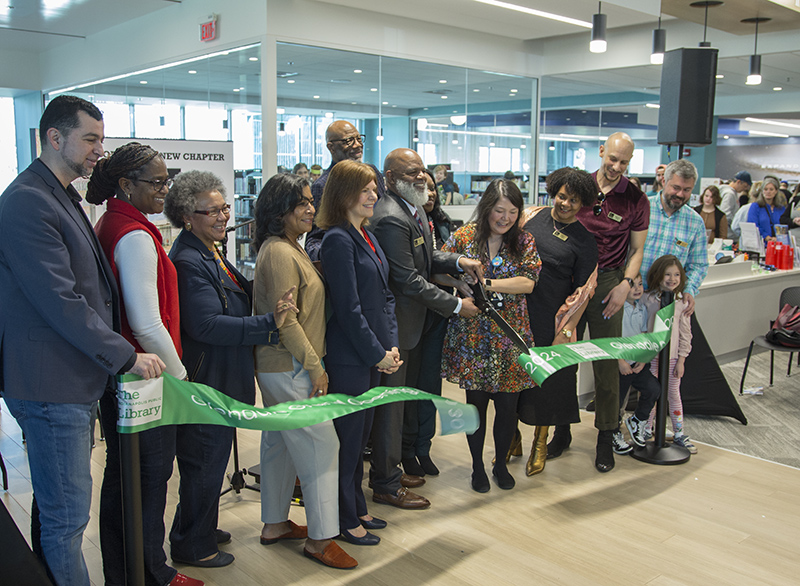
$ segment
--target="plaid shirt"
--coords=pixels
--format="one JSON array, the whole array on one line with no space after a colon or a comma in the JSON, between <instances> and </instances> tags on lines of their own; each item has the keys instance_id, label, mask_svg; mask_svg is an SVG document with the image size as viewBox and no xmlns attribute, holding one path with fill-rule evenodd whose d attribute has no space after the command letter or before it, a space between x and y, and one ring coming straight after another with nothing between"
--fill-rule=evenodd
<instances>
[{"instance_id":1,"label":"plaid shirt","mask_svg":"<svg viewBox=\"0 0 800 586\"><path fill-rule=\"evenodd\" d=\"M675 255L681 262L687 275L686 293L696 296L701 285L708 272L707 241L705 226L700 216L688 206L684 205L670 216L664 213L660 195L650 196L650 221L641 268L641 273L646 284L646 275L655 260L666 254Z\"/></svg>"}]
</instances>

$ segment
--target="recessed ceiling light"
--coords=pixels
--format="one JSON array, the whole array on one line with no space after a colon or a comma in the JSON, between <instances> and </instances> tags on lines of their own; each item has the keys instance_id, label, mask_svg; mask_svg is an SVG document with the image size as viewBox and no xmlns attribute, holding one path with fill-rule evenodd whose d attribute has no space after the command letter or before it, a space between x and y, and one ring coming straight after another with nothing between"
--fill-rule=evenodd
<instances>
[{"instance_id":1,"label":"recessed ceiling light","mask_svg":"<svg viewBox=\"0 0 800 586\"><path fill-rule=\"evenodd\" d=\"M250 56L249 61L253 62L257 62L259 60L258 57L251 57Z\"/></svg>"},{"instance_id":2,"label":"recessed ceiling light","mask_svg":"<svg viewBox=\"0 0 800 586\"><path fill-rule=\"evenodd\" d=\"M286 81L288 82L286 83L293 84L294 84L296 80L292 79L290 79Z\"/></svg>"},{"instance_id":3,"label":"recessed ceiling light","mask_svg":"<svg viewBox=\"0 0 800 586\"><path fill-rule=\"evenodd\" d=\"M724 135L723 137L726 141L727 140L730 138L728 135Z\"/></svg>"},{"instance_id":4,"label":"recessed ceiling light","mask_svg":"<svg viewBox=\"0 0 800 586\"><path fill-rule=\"evenodd\" d=\"M370 91L373 92L377 92L378 90L378 88L370 88Z\"/></svg>"},{"instance_id":5,"label":"recessed ceiling light","mask_svg":"<svg viewBox=\"0 0 800 586\"><path fill-rule=\"evenodd\" d=\"M518 89L511 89L510 92L514 93L518 92Z\"/></svg>"},{"instance_id":6,"label":"recessed ceiling light","mask_svg":"<svg viewBox=\"0 0 800 586\"><path fill-rule=\"evenodd\" d=\"M320 97L319 95L315 95L314 94L313 99L319 99Z\"/></svg>"},{"instance_id":7,"label":"recessed ceiling light","mask_svg":"<svg viewBox=\"0 0 800 586\"><path fill-rule=\"evenodd\" d=\"M495 143L494 142L490 142L489 145L490 147L494 147L495 145Z\"/></svg>"},{"instance_id":8,"label":"recessed ceiling light","mask_svg":"<svg viewBox=\"0 0 800 586\"><path fill-rule=\"evenodd\" d=\"M355 105L358 103L354 101L350 103L352 104L350 105Z\"/></svg>"},{"instance_id":9,"label":"recessed ceiling light","mask_svg":"<svg viewBox=\"0 0 800 586\"><path fill-rule=\"evenodd\" d=\"M521 144L520 147L522 149L526 149L527 147L527 145L525 144Z\"/></svg>"},{"instance_id":10,"label":"recessed ceiling light","mask_svg":"<svg viewBox=\"0 0 800 586\"><path fill-rule=\"evenodd\" d=\"M447 99L448 97L443 95L442 97L441 95L441 99Z\"/></svg>"},{"instance_id":11,"label":"recessed ceiling light","mask_svg":"<svg viewBox=\"0 0 800 586\"><path fill-rule=\"evenodd\" d=\"M143 85L145 85L149 83L145 80L142 80L138 82Z\"/></svg>"},{"instance_id":12,"label":"recessed ceiling light","mask_svg":"<svg viewBox=\"0 0 800 586\"><path fill-rule=\"evenodd\" d=\"M239 92L240 90L239 88L235 88L231 91L235 92Z\"/></svg>"},{"instance_id":13,"label":"recessed ceiling light","mask_svg":"<svg viewBox=\"0 0 800 586\"><path fill-rule=\"evenodd\" d=\"M356 69L352 71L357 74L363 73L362 72L362 70L360 69Z\"/></svg>"},{"instance_id":14,"label":"recessed ceiling light","mask_svg":"<svg viewBox=\"0 0 800 586\"><path fill-rule=\"evenodd\" d=\"M440 79L439 82L441 84L446 84L447 82L448 81L444 79Z\"/></svg>"},{"instance_id":15,"label":"recessed ceiling light","mask_svg":"<svg viewBox=\"0 0 800 586\"><path fill-rule=\"evenodd\" d=\"M451 141L453 145L458 144L458 140L456 139L454 139Z\"/></svg>"},{"instance_id":16,"label":"recessed ceiling light","mask_svg":"<svg viewBox=\"0 0 800 586\"><path fill-rule=\"evenodd\" d=\"M239 87L239 90L244 91L245 89L245 87L241 86L243 87Z\"/></svg>"},{"instance_id":17,"label":"recessed ceiling light","mask_svg":"<svg viewBox=\"0 0 800 586\"><path fill-rule=\"evenodd\" d=\"M575 25L583 28L592 29L592 23L552 13L542 11L498 0L474 0L478 2L512 10L540 17Z\"/></svg>"},{"instance_id":18,"label":"recessed ceiling light","mask_svg":"<svg viewBox=\"0 0 800 586\"><path fill-rule=\"evenodd\" d=\"M782 91L783 88L778 86L774 87L773 86L773 91Z\"/></svg>"},{"instance_id":19,"label":"recessed ceiling light","mask_svg":"<svg viewBox=\"0 0 800 586\"><path fill-rule=\"evenodd\" d=\"M477 88L476 88L472 90L474 91L472 92L478 92L481 90Z\"/></svg>"},{"instance_id":20,"label":"recessed ceiling light","mask_svg":"<svg viewBox=\"0 0 800 586\"><path fill-rule=\"evenodd\" d=\"M718 74L714 77L716 77L716 79L723 79L724 77L724 75L722 74Z\"/></svg>"},{"instance_id":21,"label":"recessed ceiling light","mask_svg":"<svg viewBox=\"0 0 800 586\"><path fill-rule=\"evenodd\" d=\"M276 110L276 114L281 115L285 113L285 109L283 108L277 108Z\"/></svg>"},{"instance_id":22,"label":"recessed ceiling light","mask_svg":"<svg viewBox=\"0 0 800 586\"><path fill-rule=\"evenodd\" d=\"M660 109L660 104L652 103L646 103L645 106L647 108L656 109Z\"/></svg>"},{"instance_id":23,"label":"recessed ceiling light","mask_svg":"<svg viewBox=\"0 0 800 586\"><path fill-rule=\"evenodd\" d=\"M383 103L382 101L382 105L387 105L389 104L388 101L384 101Z\"/></svg>"},{"instance_id":24,"label":"recessed ceiling light","mask_svg":"<svg viewBox=\"0 0 800 586\"><path fill-rule=\"evenodd\" d=\"M331 112L326 112L325 114L325 118L333 118L333 113Z\"/></svg>"},{"instance_id":25,"label":"recessed ceiling light","mask_svg":"<svg viewBox=\"0 0 800 586\"><path fill-rule=\"evenodd\" d=\"M192 74L192 75L197 73L197 71L195 70L188 70L188 74Z\"/></svg>"}]
</instances>

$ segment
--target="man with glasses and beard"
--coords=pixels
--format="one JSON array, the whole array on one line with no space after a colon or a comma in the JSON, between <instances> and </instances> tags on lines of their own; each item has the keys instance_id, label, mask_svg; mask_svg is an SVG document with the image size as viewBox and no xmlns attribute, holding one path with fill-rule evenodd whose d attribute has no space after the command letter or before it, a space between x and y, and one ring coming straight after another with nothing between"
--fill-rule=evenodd
<instances>
[{"instance_id":1,"label":"man with glasses and beard","mask_svg":"<svg viewBox=\"0 0 800 586\"><path fill-rule=\"evenodd\" d=\"M332 160L330 165L311 185L314 209L318 210L326 182L331 169L339 162L348 159L362 161L365 136L359 132L351 123L345 120L337 120L330 124L326 131L327 148L331 154ZM319 261L319 250L324 232L315 225L305 238L305 249L312 261ZM376 174L376 191L379 199L385 195L385 189L383 177L378 168L370 164Z\"/></svg>"},{"instance_id":2,"label":"man with glasses and beard","mask_svg":"<svg viewBox=\"0 0 800 586\"><path fill-rule=\"evenodd\" d=\"M600 148L601 166L593 175L599 191L596 206L583 206L576 216L585 228L595 236L598 248L598 276L596 289L577 327L577 338L582 339L587 323L591 339L622 336L623 307L628 293L633 286L633 280L640 272L650 215L648 198L624 175L634 152L634 142L627 134L620 132L611 135ZM614 466L614 453L622 454L630 452L632 448L618 435L614 434L619 422L619 375L617 359L592 362L595 384L595 426L598 430L595 465L599 472L609 472ZM571 442L570 425L556 425L554 436L548 447L548 454L560 454Z\"/></svg>"},{"instance_id":3,"label":"man with glasses and beard","mask_svg":"<svg viewBox=\"0 0 800 586\"><path fill-rule=\"evenodd\" d=\"M371 229L378 239L390 265L390 287L395 297L400 354L403 364L397 372L383 377L382 384L392 387L405 386L415 388L419 377L422 340L431 324L434 311L446 316L457 313L465 317L474 317L479 311L471 298L461 299L442 290L430 281L432 274L465 272L476 279L482 279L482 267L479 261L435 250L428 220L422 206L427 202L427 178L423 161L415 151L403 148L394 150L386 157L384 165L387 193L375 203ZM373 428L373 448L370 473L374 502L387 504L406 509L423 509L431 506L428 500L410 491L401 482L403 475L399 467L402 456L402 436L404 421L404 406L402 402L376 407ZM411 476L411 483L406 476L406 484L413 487L423 484L424 479Z\"/></svg>"}]
</instances>

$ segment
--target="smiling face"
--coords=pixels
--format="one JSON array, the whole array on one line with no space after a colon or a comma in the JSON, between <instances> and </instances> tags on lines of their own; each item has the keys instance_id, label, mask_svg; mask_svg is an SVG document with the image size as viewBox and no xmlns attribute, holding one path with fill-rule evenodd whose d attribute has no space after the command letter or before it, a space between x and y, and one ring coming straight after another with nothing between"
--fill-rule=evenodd
<instances>
[{"instance_id":1,"label":"smiling face","mask_svg":"<svg viewBox=\"0 0 800 586\"><path fill-rule=\"evenodd\" d=\"M211 190L197 194L196 199L195 209L199 211L211 211L211 214L192 213L191 218L187 219L192 225L192 232L210 248L225 237L225 229L230 216L230 208L225 212L227 205L225 199L218 190Z\"/></svg>"},{"instance_id":2,"label":"smiling face","mask_svg":"<svg viewBox=\"0 0 800 586\"><path fill-rule=\"evenodd\" d=\"M294 241L303 234L312 230L315 211L310 186L305 186L302 193L302 198L292 211L288 212L283 219L286 236L290 241Z\"/></svg>"},{"instance_id":3,"label":"smiling face","mask_svg":"<svg viewBox=\"0 0 800 586\"><path fill-rule=\"evenodd\" d=\"M422 160L415 151L405 149L395 155L391 160L391 165L387 170L387 187L394 191L404 199L413 205L423 206L428 201L427 188L427 176Z\"/></svg>"},{"instance_id":4,"label":"smiling face","mask_svg":"<svg viewBox=\"0 0 800 586\"><path fill-rule=\"evenodd\" d=\"M520 210L512 204L510 200L504 196L501 196L493 208L489 215L488 221L491 234L497 236L501 236L508 232L518 221Z\"/></svg>"},{"instance_id":5,"label":"smiling face","mask_svg":"<svg viewBox=\"0 0 800 586\"><path fill-rule=\"evenodd\" d=\"M79 123L77 127L70 129L66 135L62 134L54 128L48 130L48 137L52 136L56 141L58 154L62 163L72 175L72 180L78 177L89 176L94 168L98 160L103 156L104 124L102 120L96 120L83 111L79 111L77 115Z\"/></svg>"},{"instance_id":6,"label":"smiling face","mask_svg":"<svg viewBox=\"0 0 800 586\"><path fill-rule=\"evenodd\" d=\"M660 287L664 291L674 291L679 285L681 281L681 273L679 267L675 263L666 268Z\"/></svg>"},{"instance_id":7,"label":"smiling face","mask_svg":"<svg viewBox=\"0 0 800 586\"><path fill-rule=\"evenodd\" d=\"M423 206L424 211L425 209L426 214L430 214L433 211L435 200L438 194L437 193L436 186L432 178L426 174L427 178L426 184L427 188L428 201Z\"/></svg>"},{"instance_id":8,"label":"smiling face","mask_svg":"<svg viewBox=\"0 0 800 586\"><path fill-rule=\"evenodd\" d=\"M579 196L569 194L566 185L562 185L555 197L553 203L553 207L552 216L556 221L567 224L574 222L576 219L576 215L582 206L582 204Z\"/></svg>"},{"instance_id":9,"label":"smiling face","mask_svg":"<svg viewBox=\"0 0 800 586\"><path fill-rule=\"evenodd\" d=\"M144 214L155 214L162 213L164 208L164 198L169 188L164 184L160 190L155 190L153 185L147 181L158 181L165 182L169 179L168 170L162 158L158 156L139 169L139 176L136 180L120 179L120 185L124 192L127 193L131 204Z\"/></svg>"},{"instance_id":10,"label":"smiling face","mask_svg":"<svg viewBox=\"0 0 800 586\"><path fill-rule=\"evenodd\" d=\"M605 180L609 184L615 184L624 174L627 169L634 152L634 144L627 138L611 136L600 148L599 154L602 159L600 172Z\"/></svg>"},{"instance_id":11,"label":"smiling face","mask_svg":"<svg viewBox=\"0 0 800 586\"><path fill-rule=\"evenodd\" d=\"M350 221L353 225L360 228L364 221L372 217L374 212L374 205L378 198L376 191L376 183L373 179L361 191L357 200L347 213Z\"/></svg>"},{"instance_id":12,"label":"smiling face","mask_svg":"<svg viewBox=\"0 0 800 586\"><path fill-rule=\"evenodd\" d=\"M666 181L662 194L662 201L664 209L669 215L678 210L689 201L695 183L694 179L681 177L675 172L668 181Z\"/></svg>"},{"instance_id":13,"label":"smiling face","mask_svg":"<svg viewBox=\"0 0 800 586\"><path fill-rule=\"evenodd\" d=\"M639 275L633 279L633 287L630 289L626 300L631 303L633 303L641 298L643 294L643 281L641 275Z\"/></svg>"},{"instance_id":14,"label":"smiling face","mask_svg":"<svg viewBox=\"0 0 800 586\"><path fill-rule=\"evenodd\" d=\"M326 133L327 143L327 147L330 151L333 163L348 159L361 161L363 154L363 145L360 133L352 124L346 121L336 121L329 126Z\"/></svg>"}]
</instances>

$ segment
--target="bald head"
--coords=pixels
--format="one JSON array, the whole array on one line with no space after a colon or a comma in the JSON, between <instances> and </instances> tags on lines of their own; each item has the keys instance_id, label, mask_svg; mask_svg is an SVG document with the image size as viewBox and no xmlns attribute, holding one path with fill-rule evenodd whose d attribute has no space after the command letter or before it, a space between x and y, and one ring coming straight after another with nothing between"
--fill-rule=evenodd
<instances>
[{"instance_id":1,"label":"bald head","mask_svg":"<svg viewBox=\"0 0 800 586\"><path fill-rule=\"evenodd\" d=\"M333 163L337 163L343 160L350 159L358 161L362 161L363 151L363 140L354 125L347 121L343 120L337 120L330 124L326 131L326 135L327 147L331 154Z\"/></svg>"},{"instance_id":2,"label":"bald head","mask_svg":"<svg viewBox=\"0 0 800 586\"><path fill-rule=\"evenodd\" d=\"M416 151L404 148L392 150L386 157L384 163L384 171L387 189L399 195L414 205L422 205L427 202L427 178L424 163Z\"/></svg>"},{"instance_id":3,"label":"bald head","mask_svg":"<svg viewBox=\"0 0 800 586\"><path fill-rule=\"evenodd\" d=\"M599 148L599 154L602 160L601 167L598 173L598 182L601 187L608 186L615 187L627 169L634 152L634 143L630 136L623 132L618 132L609 136L605 143Z\"/></svg>"}]
</instances>

